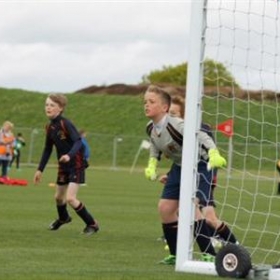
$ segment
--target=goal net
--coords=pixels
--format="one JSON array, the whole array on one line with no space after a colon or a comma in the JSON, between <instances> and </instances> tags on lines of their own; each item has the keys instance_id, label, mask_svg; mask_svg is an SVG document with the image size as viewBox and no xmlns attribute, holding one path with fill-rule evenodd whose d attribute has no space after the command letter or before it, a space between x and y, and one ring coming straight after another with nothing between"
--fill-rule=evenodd
<instances>
[{"instance_id":1,"label":"goal net","mask_svg":"<svg viewBox=\"0 0 280 280\"><path fill-rule=\"evenodd\" d=\"M193 199L195 195L198 146L196 135L201 122L206 122L212 126L219 151L227 159L228 167L218 172L218 183L214 193L217 214L221 220L226 221L240 243L249 253L253 264L268 268L268 279L280 279L280 270L275 265L280 264L280 195L278 191L279 174L276 168L276 164L280 157L278 144L280 136L280 94L280 41L279 2L275 0L196 0L192 2L190 32L190 50L188 64L188 76L186 100L186 114L181 186L176 270L180 271L211 274L216 274L215 263L206 263L199 261L199 250L193 237L194 211ZM214 68L209 71L209 60Z\"/></svg>"}]
</instances>

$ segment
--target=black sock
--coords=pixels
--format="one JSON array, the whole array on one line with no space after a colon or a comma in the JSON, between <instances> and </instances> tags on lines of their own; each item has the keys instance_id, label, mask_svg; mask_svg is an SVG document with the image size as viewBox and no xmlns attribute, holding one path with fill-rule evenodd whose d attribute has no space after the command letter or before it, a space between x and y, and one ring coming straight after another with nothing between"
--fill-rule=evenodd
<instances>
[{"instance_id":1,"label":"black sock","mask_svg":"<svg viewBox=\"0 0 280 280\"><path fill-rule=\"evenodd\" d=\"M278 192L276 193L280 194L280 182L278 182Z\"/></svg>"},{"instance_id":2,"label":"black sock","mask_svg":"<svg viewBox=\"0 0 280 280\"><path fill-rule=\"evenodd\" d=\"M94 225L95 223L95 221L91 214L87 211L86 207L80 202L79 206L73 210L77 211L76 212L87 225Z\"/></svg>"},{"instance_id":3,"label":"black sock","mask_svg":"<svg viewBox=\"0 0 280 280\"><path fill-rule=\"evenodd\" d=\"M217 235L217 230L213 227L210 225L204 220L206 223L208 227L209 236L211 237L215 237L213 236Z\"/></svg>"},{"instance_id":4,"label":"black sock","mask_svg":"<svg viewBox=\"0 0 280 280\"><path fill-rule=\"evenodd\" d=\"M65 204L61 205L57 205L57 210L59 218L59 220L64 221L66 221L69 217L69 215L67 209L67 205Z\"/></svg>"},{"instance_id":5,"label":"black sock","mask_svg":"<svg viewBox=\"0 0 280 280\"><path fill-rule=\"evenodd\" d=\"M205 219L201 220L195 221L194 226L194 236L202 253L207 253L212 255L215 256L216 254L215 250L211 242L211 238L210 240L211 235L209 231L209 227L207 224Z\"/></svg>"},{"instance_id":6,"label":"black sock","mask_svg":"<svg viewBox=\"0 0 280 280\"><path fill-rule=\"evenodd\" d=\"M235 244L237 241L234 235L225 223L223 222L219 227L217 230L217 232L224 240Z\"/></svg>"},{"instance_id":7,"label":"black sock","mask_svg":"<svg viewBox=\"0 0 280 280\"><path fill-rule=\"evenodd\" d=\"M175 222L174 222L166 224L162 224L163 232L164 232L164 236L166 240L169 247L170 254L172 255L176 255L177 237L178 225L178 221L177 221Z\"/></svg>"}]
</instances>

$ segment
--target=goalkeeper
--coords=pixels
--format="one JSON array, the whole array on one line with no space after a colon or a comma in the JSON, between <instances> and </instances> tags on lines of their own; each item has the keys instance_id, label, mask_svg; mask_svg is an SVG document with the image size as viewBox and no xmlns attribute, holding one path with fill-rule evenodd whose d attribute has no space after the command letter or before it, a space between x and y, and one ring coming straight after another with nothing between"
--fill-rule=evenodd
<instances>
[{"instance_id":1,"label":"goalkeeper","mask_svg":"<svg viewBox=\"0 0 280 280\"><path fill-rule=\"evenodd\" d=\"M162 192L158 205L158 209L160 214L164 236L169 247L170 255L163 259L160 263L167 264L175 264L176 256L179 197L180 189L183 131L184 123L182 119L172 117L167 114L171 103L171 97L162 89L155 86L150 86L147 90L144 97L144 107L145 115L152 120L147 124L147 132L150 137L151 142L150 155L148 166L145 170L145 175L148 180L157 180L157 175L156 170L158 162L162 154L173 161L172 167L168 173L168 177ZM211 187L214 169L225 166L226 161L219 153L213 140L204 130L198 132L200 145L200 160L198 164L198 187L196 197L197 212L202 213L207 221L203 220L196 222L197 235L209 237L203 240L197 239L200 249L211 256L215 256L215 251L210 242L210 237L209 224L223 239L236 244L236 239L226 224L219 220L215 214L213 197Z\"/></svg>"}]
</instances>

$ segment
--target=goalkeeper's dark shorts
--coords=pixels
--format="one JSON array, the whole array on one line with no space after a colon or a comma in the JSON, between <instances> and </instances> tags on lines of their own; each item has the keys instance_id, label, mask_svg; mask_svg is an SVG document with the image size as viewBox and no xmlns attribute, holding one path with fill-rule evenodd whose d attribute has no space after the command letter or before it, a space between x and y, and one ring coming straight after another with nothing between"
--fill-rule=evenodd
<instances>
[{"instance_id":1,"label":"goalkeeper's dark shorts","mask_svg":"<svg viewBox=\"0 0 280 280\"><path fill-rule=\"evenodd\" d=\"M168 174L167 182L166 183L163 189L161 197L162 199L166 199L179 200L180 190L181 170L181 166L177 166L179 165L173 163L173 164Z\"/></svg>"},{"instance_id":2,"label":"goalkeeper's dark shorts","mask_svg":"<svg viewBox=\"0 0 280 280\"><path fill-rule=\"evenodd\" d=\"M65 164L59 163L59 165L57 177L57 182L56 180L57 185L67 185L72 182L73 183L81 184L85 183L85 170L84 166L77 166L74 164Z\"/></svg>"},{"instance_id":3,"label":"goalkeeper's dark shorts","mask_svg":"<svg viewBox=\"0 0 280 280\"><path fill-rule=\"evenodd\" d=\"M210 170L209 172L207 169L207 164L204 162L200 162L198 165L198 172L197 183L198 187L197 189L196 196L199 201L199 203L200 207L211 206L215 206L212 187L213 183L213 180L216 180L216 171Z\"/></svg>"}]
</instances>

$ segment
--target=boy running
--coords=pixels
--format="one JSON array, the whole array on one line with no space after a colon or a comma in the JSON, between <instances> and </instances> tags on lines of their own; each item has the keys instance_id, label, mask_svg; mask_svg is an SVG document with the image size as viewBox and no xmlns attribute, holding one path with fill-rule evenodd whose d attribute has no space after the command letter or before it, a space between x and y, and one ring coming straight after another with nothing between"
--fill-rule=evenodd
<instances>
[{"instance_id":1,"label":"boy running","mask_svg":"<svg viewBox=\"0 0 280 280\"><path fill-rule=\"evenodd\" d=\"M79 185L84 183L85 179L85 167L83 146L79 133L71 121L63 117L62 114L67 104L67 98L62 94L50 94L47 98L45 104L45 112L50 121L46 131L45 145L41 159L37 170L34 176L34 184L40 183L43 172L52 152L53 146L55 146L57 155L58 165L58 169L55 198L58 215L58 219L51 223L49 227L50 230L57 230L63 225L72 221L67 210L67 203L71 206L86 225L83 231L84 234L90 235L97 232L99 230L99 226L93 217L87 210L84 204L76 198L77 196Z\"/></svg>"}]
</instances>

